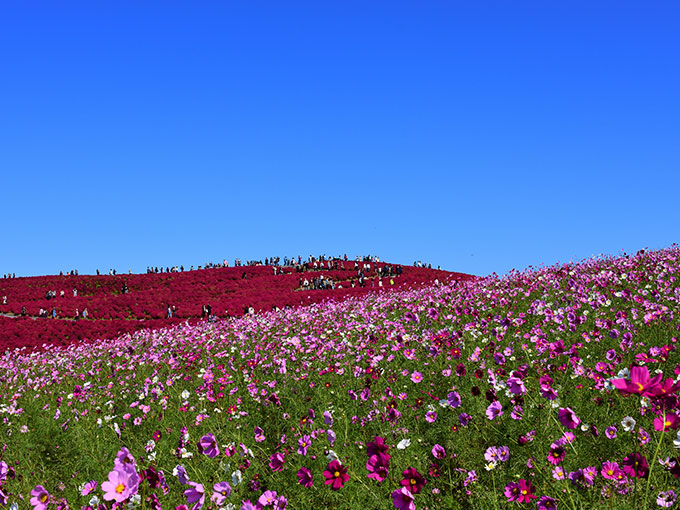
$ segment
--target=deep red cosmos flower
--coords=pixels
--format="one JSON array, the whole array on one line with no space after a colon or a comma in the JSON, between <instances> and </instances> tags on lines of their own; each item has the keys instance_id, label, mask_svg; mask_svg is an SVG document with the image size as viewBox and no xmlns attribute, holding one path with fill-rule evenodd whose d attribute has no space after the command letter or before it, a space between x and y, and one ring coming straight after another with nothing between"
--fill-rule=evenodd
<instances>
[{"instance_id":1,"label":"deep red cosmos flower","mask_svg":"<svg viewBox=\"0 0 680 510\"><path fill-rule=\"evenodd\" d=\"M332 490L338 490L343 487L350 477L347 473L347 469L337 460L332 460L329 464L327 468L323 473L323 475L326 479L324 484L331 485Z\"/></svg>"},{"instance_id":2,"label":"deep red cosmos flower","mask_svg":"<svg viewBox=\"0 0 680 510\"><path fill-rule=\"evenodd\" d=\"M426 482L425 478L417 472L416 468L410 467L403 472L404 478L400 482L401 485L408 488L413 494L419 493Z\"/></svg>"}]
</instances>

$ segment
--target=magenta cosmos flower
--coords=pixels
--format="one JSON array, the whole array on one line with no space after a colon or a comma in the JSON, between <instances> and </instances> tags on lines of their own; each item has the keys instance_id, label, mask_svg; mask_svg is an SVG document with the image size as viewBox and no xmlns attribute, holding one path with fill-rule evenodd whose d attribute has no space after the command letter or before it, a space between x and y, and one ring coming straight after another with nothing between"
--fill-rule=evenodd
<instances>
[{"instance_id":1,"label":"magenta cosmos flower","mask_svg":"<svg viewBox=\"0 0 680 510\"><path fill-rule=\"evenodd\" d=\"M343 487L350 477L347 473L347 469L337 460L332 460L329 464L327 468L323 473L324 477L326 478L325 483L327 485L331 485L332 490L338 490Z\"/></svg>"},{"instance_id":2,"label":"magenta cosmos flower","mask_svg":"<svg viewBox=\"0 0 680 510\"><path fill-rule=\"evenodd\" d=\"M402 487L392 492L392 497L394 506L399 510L415 510L414 498L413 494L409 491L407 487Z\"/></svg>"},{"instance_id":3,"label":"magenta cosmos flower","mask_svg":"<svg viewBox=\"0 0 680 510\"><path fill-rule=\"evenodd\" d=\"M198 444L199 453L200 452L206 455L211 458L217 457L220 453L220 451L216 441L216 439L212 433L208 433L201 438Z\"/></svg>"},{"instance_id":4,"label":"magenta cosmos flower","mask_svg":"<svg viewBox=\"0 0 680 510\"><path fill-rule=\"evenodd\" d=\"M309 488L313 486L313 477L311 472L308 468L303 467L297 472L298 482L302 486Z\"/></svg>"},{"instance_id":5,"label":"magenta cosmos flower","mask_svg":"<svg viewBox=\"0 0 680 510\"><path fill-rule=\"evenodd\" d=\"M112 500L119 503L126 500L132 495L136 493L139 485L139 476L130 465L129 466L124 468L117 467L109 473L108 480L102 483L101 488L105 493L103 497L108 501Z\"/></svg>"},{"instance_id":6,"label":"magenta cosmos flower","mask_svg":"<svg viewBox=\"0 0 680 510\"><path fill-rule=\"evenodd\" d=\"M283 470L283 465L285 461L284 455L280 453L275 453L270 457L270 461L269 465L273 471L277 472Z\"/></svg>"},{"instance_id":7,"label":"magenta cosmos flower","mask_svg":"<svg viewBox=\"0 0 680 510\"><path fill-rule=\"evenodd\" d=\"M383 438L377 435L372 442L368 442L366 446L367 448L367 455L370 457L379 453L385 453L389 450L389 446L385 442Z\"/></svg>"},{"instance_id":8,"label":"magenta cosmos flower","mask_svg":"<svg viewBox=\"0 0 680 510\"><path fill-rule=\"evenodd\" d=\"M631 477L646 478L649 471L649 467L646 458L639 453L634 453L624 458L621 467L625 474Z\"/></svg>"},{"instance_id":9,"label":"magenta cosmos flower","mask_svg":"<svg viewBox=\"0 0 680 510\"><path fill-rule=\"evenodd\" d=\"M50 495L48 491L41 485L37 485L31 492L30 504L34 506L34 510L45 510L50 502Z\"/></svg>"},{"instance_id":10,"label":"magenta cosmos flower","mask_svg":"<svg viewBox=\"0 0 680 510\"><path fill-rule=\"evenodd\" d=\"M558 412L558 417L561 424L565 427L569 429L576 429L581 422L581 420L579 419L571 408L560 408Z\"/></svg>"},{"instance_id":11,"label":"magenta cosmos flower","mask_svg":"<svg viewBox=\"0 0 680 510\"><path fill-rule=\"evenodd\" d=\"M632 367L629 380L623 379L614 379L610 382L623 394L629 394L633 393L640 394L644 396L653 396L653 391L662 379L663 374L659 374L653 378L650 378L648 367Z\"/></svg>"},{"instance_id":12,"label":"magenta cosmos flower","mask_svg":"<svg viewBox=\"0 0 680 510\"><path fill-rule=\"evenodd\" d=\"M518 483L512 482L505 487L504 494L509 502L530 503L532 499L538 498L533 494L535 489L531 486L531 482L521 478Z\"/></svg>"},{"instance_id":13,"label":"magenta cosmos flower","mask_svg":"<svg viewBox=\"0 0 680 510\"><path fill-rule=\"evenodd\" d=\"M423 379L422 373L416 371L412 373L411 378L412 382L415 383L420 383Z\"/></svg>"},{"instance_id":14,"label":"magenta cosmos flower","mask_svg":"<svg viewBox=\"0 0 680 510\"><path fill-rule=\"evenodd\" d=\"M368 478L376 480L378 482L384 481L388 474L390 455L383 453L379 453L379 454L371 456L367 462L366 467L369 472Z\"/></svg>"}]
</instances>

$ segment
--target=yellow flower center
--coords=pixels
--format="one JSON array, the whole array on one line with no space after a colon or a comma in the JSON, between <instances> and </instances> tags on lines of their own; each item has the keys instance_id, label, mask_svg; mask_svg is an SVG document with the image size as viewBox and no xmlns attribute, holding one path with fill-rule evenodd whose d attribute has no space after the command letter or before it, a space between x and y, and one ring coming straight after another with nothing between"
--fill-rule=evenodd
<instances>
[{"instance_id":1,"label":"yellow flower center","mask_svg":"<svg viewBox=\"0 0 680 510\"><path fill-rule=\"evenodd\" d=\"M39 499L41 503L45 503L46 502L48 498L48 494L46 493L44 493L40 495Z\"/></svg>"},{"instance_id":2,"label":"yellow flower center","mask_svg":"<svg viewBox=\"0 0 680 510\"><path fill-rule=\"evenodd\" d=\"M334 473L334 477L339 477L340 475L339 471L335 471Z\"/></svg>"},{"instance_id":3,"label":"yellow flower center","mask_svg":"<svg viewBox=\"0 0 680 510\"><path fill-rule=\"evenodd\" d=\"M414 485L417 483L416 479L412 478L410 481L411 484Z\"/></svg>"},{"instance_id":4,"label":"yellow flower center","mask_svg":"<svg viewBox=\"0 0 680 510\"><path fill-rule=\"evenodd\" d=\"M116 487L115 491L119 494L121 494L125 489L125 488L124 484L120 483L116 486Z\"/></svg>"}]
</instances>

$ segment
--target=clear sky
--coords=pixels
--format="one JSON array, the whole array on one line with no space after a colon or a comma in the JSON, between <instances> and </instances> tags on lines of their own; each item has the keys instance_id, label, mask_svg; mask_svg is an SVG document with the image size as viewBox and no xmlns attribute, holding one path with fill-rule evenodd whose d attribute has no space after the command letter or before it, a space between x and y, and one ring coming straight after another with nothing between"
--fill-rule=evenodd
<instances>
[{"instance_id":1,"label":"clear sky","mask_svg":"<svg viewBox=\"0 0 680 510\"><path fill-rule=\"evenodd\" d=\"M676 1L549 2L247 1L72 2L4 0L0 22L0 273L51 274L77 268L81 274L112 268L144 272L147 266L198 265L208 261L260 259L273 255L376 254L388 261L409 264L418 259L446 269L482 275L639 249L667 247L680 240L680 6Z\"/></svg>"}]
</instances>

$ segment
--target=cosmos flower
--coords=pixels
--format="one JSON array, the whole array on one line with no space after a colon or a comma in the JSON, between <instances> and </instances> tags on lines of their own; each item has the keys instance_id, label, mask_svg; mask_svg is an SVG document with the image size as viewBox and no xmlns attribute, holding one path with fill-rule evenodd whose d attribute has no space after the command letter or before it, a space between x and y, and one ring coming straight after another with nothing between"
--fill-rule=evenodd
<instances>
[{"instance_id":1,"label":"cosmos flower","mask_svg":"<svg viewBox=\"0 0 680 510\"><path fill-rule=\"evenodd\" d=\"M646 458L641 454L636 452L624 458L622 465L622 469L626 475L631 477L646 478L649 471L649 467Z\"/></svg>"},{"instance_id":2,"label":"cosmos flower","mask_svg":"<svg viewBox=\"0 0 680 510\"><path fill-rule=\"evenodd\" d=\"M213 489L213 493L211 499L217 506L221 506L225 503L227 498L231 495L232 489L229 483L225 481L214 484Z\"/></svg>"},{"instance_id":3,"label":"cosmos flower","mask_svg":"<svg viewBox=\"0 0 680 510\"><path fill-rule=\"evenodd\" d=\"M376 455L372 455L366 463L366 467L369 472L368 478L374 479L378 482L384 481L388 474L390 455L383 453L379 453Z\"/></svg>"},{"instance_id":4,"label":"cosmos flower","mask_svg":"<svg viewBox=\"0 0 680 510\"><path fill-rule=\"evenodd\" d=\"M326 478L325 483L327 485L331 485L331 489L338 490L343 487L350 477L347 473L347 470L339 461L335 460L330 462L327 468L323 473L324 477Z\"/></svg>"},{"instance_id":5,"label":"cosmos flower","mask_svg":"<svg viewBox=\"0 0 680 510\"><path fill-rule=\"evenodd\" d=\"M565 427L569 429L576 429L582 421L579 419L571 408L560 408L558 412L558 418L561 424Z\"/></svg>"},{"instance_id":6,"label":"cosmos flower","mask_svg":"<svg viewBox=\"0 0 680 510\"><path fill-rule=\"evenodd\" d=\"M418 494L426 483L425 479L414 467L410 467L403 471L404 478L400 481L401 485L408 488L413 494Z\"/></svg>"},{"instance_id":7,"label":"cosmos flower","mask_svg":"<svg viewBox=\"0 0 680 510\"><path fill-rule=\"evenodd\" d=\"M254 438L256 442L261 442L265 441L266 438L264 434L264 430L260 427L259 426L254 429Z\"/></svg>"},{"instance_id":8,"label":"cosmos flower","mask_svg":"<svg viewBox=\"0 0 680 510\"><path fill-rule=\"evenodd\" d=\"M628 432L632 432L634 430L636 423L635 419L629 416L625 416L621 422L622 428L623 426L624 431Z\"/></svg>"},{"instance_id":9,"label":"cosmos flower","mask_svg":"<svg viewBox=\"0 0 680 510\"><path fill-rule=\"evenodd\" d=\"M496 418L504 414L501 403L498 401L493 401L487 408L486 413L485 413L488 419L493 421Z\"/></svg>"},{"instance_id":10,"label":"cosmos flower","mask_svg":"<svg viewBox=\"0 0 680 510\"><path fill-rule=\"evenodd\" d=\"M432 449L432 454L435 458L440 459L444 459L446 456L446 452L443 446L439 445L440 444L435 444Z\"/></svg>"},{"instance_id":11,"label":"cosmos flower","mask_svg":"<svg viewBox=\"0 0 680 510\"><path fill-rule=\"evenodd\" d=\"M299 438L298 443L298 447L297 452L299 455L306 456L307 452L308 449L311 444L311 437L308 435L304 435L303 437Z\"/></svg>"},{"instance_id":12,"label":"cosmos flower","mask_svg":"<svg viewBox=\"0 0 680 510\"><path fill-rule=\"evenodd\" d=\"M119 503L124 501L137 492L140 479L138 475L131 466L123 468L117 467L109 473L108 480L102 483L101 487L104 492L104 499L108 501L112 500Z\"/></svg>"},{"instance_id":13,"label":"cosmos flower","mask_svg":"<svg viewBox=\"0 0 680 510\"><path fill-rule=\"evenodd\" d=\"M276 453L272 455L271 454L269 466L271 467L273 471L277 472L282 470L284 465L285 459L284 455L280 453Z\"/></svg>"},{"instance_id":14,"label":"cosmos flower","mask_svg":"<svg viewBox=\"0 0 680 510\"><path fill-rule=\"evenodd\" d=\"M672 429L677 429L680 422L680 417L676 414L672 412L667 412L664 417L659 417L655 418L653 422L655 430L660 431L664 430L665 431Z\"/></svg>"},{"instance_id":15,"label":"cosmos flower","mask_svg":"<svg viewBox=\"0 0 680 510\"><path fill-rule=\"evenodd\" d=\"M522 395L526 393L526 387L521 379L517 377L510 377L507 381L508 390L512 393L516 395Z\"/></svg>"},{"instance_id":16,"label":"cosmos flower","mask_svg":"<svg viewBox=\"0 0 680 510\"><path fill-rule=\"evenodd\" d=\"M213 458L219 455L220 451L216 441L216 439L212 433L208 433L201 438L198 444L199 453L200 452L209 457Z\"/></svg>"},{"instance_id":17,"label":"cosmos flower","mask_svg":"<svg viewBox=\"0 0 680 510\"><path fill-rule=\"evenodd\" d=\"M644 396L653 396L655 388L657 387L664 374L657 374L654 378L650 378L648 367L631 367L630 374L630 379L612 379L610 382L618 389L621 394L629 394L633 393L640 394Z\"/></svg>"},{"instance_id":18,"label":"cosmos flower","mask_svg":"<svg viewBox=\"0 0 680 510\"><path fill-rule=\"evenodd\" d=\"M407 487L402 487L392 492L392 498L394 506L399 510L415 510L414 498L413 494L409 491Z\"/></svg>"},{"instance_id":19,"label":"cosmos flower","mask_svg":"<svg viewBox=\"0 0 680 510\"><path fill-rule=\"evenodd\" d=\"M302 486L309 488L313 486L313 477L311 472L307 467L303 467L297 472L298 482Z\"/></svg>"},{"instance_id":20,"label":"cosmos flower","mask_svg":"<svg viewBox=\"0 0 680 510\"><path fill-rule=\"evenodd\" d=\"M48 491L41 485L37 485L31 492L30 504L34 506L34 510L45 510L50 503L51 497Z\"/></svg>"},{"instance_id":21,"label":"cosmos flower","mask_svg":"<svg viewBox=\"0 0 680 510\"><path fill-rule=\"evenodd\" d=\"M460 394L456 391L455 390L448 393L447 398L448 404L453 408L455 408L460 407L461 403L461 399Z\"/></svg>"},{"instance_id":22,"label":"cosmos flower","mask_svg":"<svg viewBox=\"0 0 680 510\"><path fill-rule=\"evenodd\" d=\"M677 498L676 494L673 490L669 490L664 492L660 492L658 496L656 501L657 505L663 508L668 508L672 506L676 502Z\"/></svg>"},{"instance_id":23,"label":"cosmos flower","mask_svg":"<svg viewBox=\"0 0 680 510\"><path fill-rule=\"evenodd\" d=\"M184 494L187 499L187 504L196 503L192 506L192 510L199 510L203 506L205 499L205 491L203 485L195 482L187 482L191 487L185 490Z\"/></svg>"}]
</instances>

